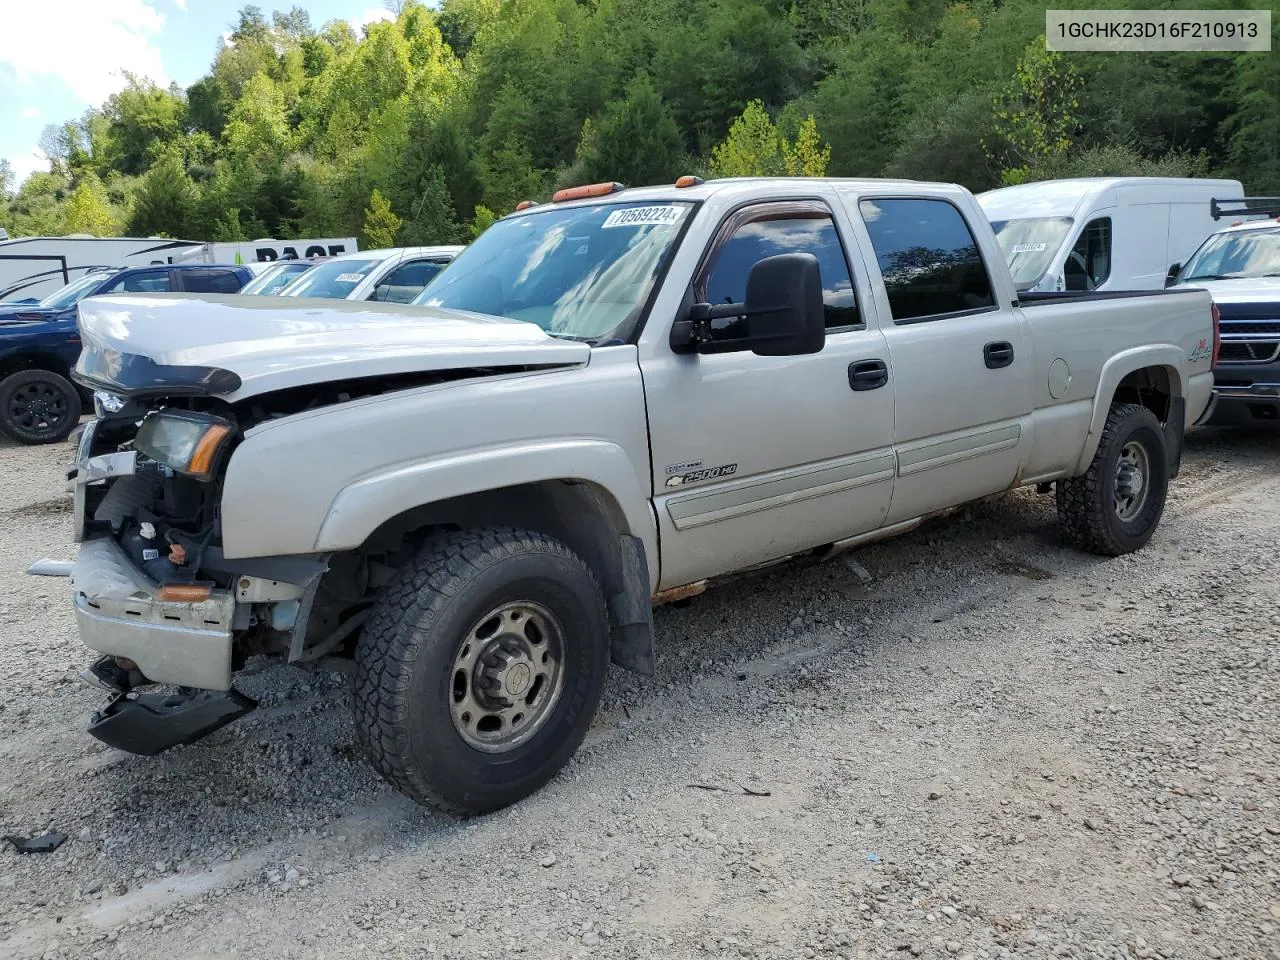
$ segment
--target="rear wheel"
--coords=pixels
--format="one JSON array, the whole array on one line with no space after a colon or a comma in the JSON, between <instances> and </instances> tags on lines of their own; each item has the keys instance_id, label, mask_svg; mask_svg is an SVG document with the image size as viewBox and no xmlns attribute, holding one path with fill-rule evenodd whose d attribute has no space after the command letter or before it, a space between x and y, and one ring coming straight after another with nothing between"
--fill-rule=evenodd
<instances>
[{"instance_id":1,"label":"rear wheel","mask_svg":"<svg viewBox=\"0 0 1280 960\"><path fill-rule=\"evenodd\" d=\"M560 542L535 532L501 529L448 534L433 539L386 590L357 647L354 704L356 732L372 763L389 782L414 799L456 814L483 813L511 804L536 791L564 766L581 742L597 708L608 664L608 623L600 587L582 560Z\"/></svg>"},{"instance_id":2,"label":"rear wheel","mask_svg":"<svg viewBox=\"0 0 1280 960\"><path fill-rule=\"evenodd\" d=\"M1116 556L1138 550L1150 540L1160 521L1166 501L1169 471L1164 432L1153 412L1137 404L1114 404L1111 408L1094 458L1084 476L1058 481L1056 493L1060 532L1072 546L1105 556Z\"/></svg>"},{"instance_id":3,"label":"rear wheel","mask_svg":"<svg viewBox=\"0 0 1280 960\"><path fill-rule=\"evenodd\" d=\"M44 369L27 369L11 374L0 382L0 431L13 440L28 445L54 443L65 439L78 423L81 415L81 398L74 385L59 374Z\"/></svg>"}]
</instances>

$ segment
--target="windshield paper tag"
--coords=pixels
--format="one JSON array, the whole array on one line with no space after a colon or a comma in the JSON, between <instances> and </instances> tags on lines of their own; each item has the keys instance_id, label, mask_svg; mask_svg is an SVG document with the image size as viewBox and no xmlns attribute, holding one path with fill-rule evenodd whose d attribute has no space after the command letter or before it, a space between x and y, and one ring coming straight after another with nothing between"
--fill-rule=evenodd
<instances>
[{"instance_id":1,"label":"windshield paper tag","mask_svg":"<svg viewBox=\"0 0 1280 960\"><path fill-rule=\"evenodd\" d=\"M358 283L363 279L363 275L359 273L344 273L336 276L336 282L347 283Z\"/></svg>"},{"instance_id":2,"label":"windshield paper tag","mask_svg":"<svg viewBox=\"0 0 1280 960\"><path fill-rule=\"evenodd\" d=\"M1039 253L1045 251L1047 244L1043 242L1028 242L1016 244L1012 247L1012 253L1016 254L1025 253Z\"/></svg>"},{"instance_id":3,"label":"windshield paper tag","mask_svg":"<svg viewBox=\"0 0 1280 960\"><path fill-rule=\"evenodd\" d=\"M666 225L679 223L685 209L677 206L648 206L612 211L604 221L601 228L628 227L650 225Z\"/></svg>"}]
</instances>

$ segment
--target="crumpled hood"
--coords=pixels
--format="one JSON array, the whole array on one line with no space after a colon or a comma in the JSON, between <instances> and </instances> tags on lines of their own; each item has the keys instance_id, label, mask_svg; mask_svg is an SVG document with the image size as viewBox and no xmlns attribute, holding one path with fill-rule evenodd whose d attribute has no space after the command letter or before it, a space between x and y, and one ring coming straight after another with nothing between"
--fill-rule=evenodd
<instances>
[{"instance_id":1,"label":"crumpled hood","mask_svg":"<svg viewBox=\"0 0 1280 960\"><path fill-rule=\"evenodd\" d=\"M205 295L179 298L169 294L142 294L81 300L78 321L83 345L76 378L95 387L124 394L205 393L232 401L285 388L350 379L484 367L563 366L586 364L591 350L586 344L551 337L532 323L414 306L240 295Z\"/></svg>"},{"instance_id":2,"label":"crumpled hood","mask_svg":"<svg viewBox=\"0 0 1280 960\"><path fill-rule=\"evenodd\" d=\"M1244 303L1263 303L1268 302L1280 304L1280 277L1257 277L1206 281L1192 280L1177 286L1201 288L1209 292L1212 299L1219 304Z\"/></svg>"}]
</instances>

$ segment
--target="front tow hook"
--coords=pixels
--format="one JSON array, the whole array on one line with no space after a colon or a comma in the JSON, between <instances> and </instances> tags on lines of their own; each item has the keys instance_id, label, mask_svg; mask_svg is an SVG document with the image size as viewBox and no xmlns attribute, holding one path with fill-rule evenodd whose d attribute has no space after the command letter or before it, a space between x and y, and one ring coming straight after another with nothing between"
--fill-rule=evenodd
<instances>
[{"instance_id":1,"label":"front tow hook","mask_svg":"<svg viewBox=\"0 0 1280 960\"><path fill-rule=\"evenodd\" d=\"M74 561L62 561L46 558L42 558L31 565L27 571L28 575L52 577L69 577L73 574Z\"/></svg>"}]
</instances>

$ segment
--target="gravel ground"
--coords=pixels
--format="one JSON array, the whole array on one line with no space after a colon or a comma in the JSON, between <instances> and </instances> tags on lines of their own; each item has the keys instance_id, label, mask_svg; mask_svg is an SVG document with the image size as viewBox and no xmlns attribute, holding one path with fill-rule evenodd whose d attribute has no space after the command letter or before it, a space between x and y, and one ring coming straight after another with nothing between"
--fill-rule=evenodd
<instances>
[{"instance_id":1,"label":"gravel ground","mask_svg":"<svg viewBox=\"0 0 1280 960\"><path fill-rule=\"evenodd\" d=\"M911 957L1280 958L1280 518L1280 437L1195 431L1157 538L1140 554L1108 562L1072 552L1055 542L1051 498L1022 492L853 555L723 588L657 616L661 655L653 681L614 671L597 724L568 770L535 798L493 816L458 823L416 808L384 786L357 757L344 677L267 665L241 684L263 707L201 743L148 760L107 750L82 731L100 696L74 679L87 657L77 641L63 581L23 576L30 559L72 555L60 469L71 448L0 446L0 659L0 835L62 830L70 839L51 855L0 854L0 957L373 958L498 957Z\"/></svg>"}]
</instances>

